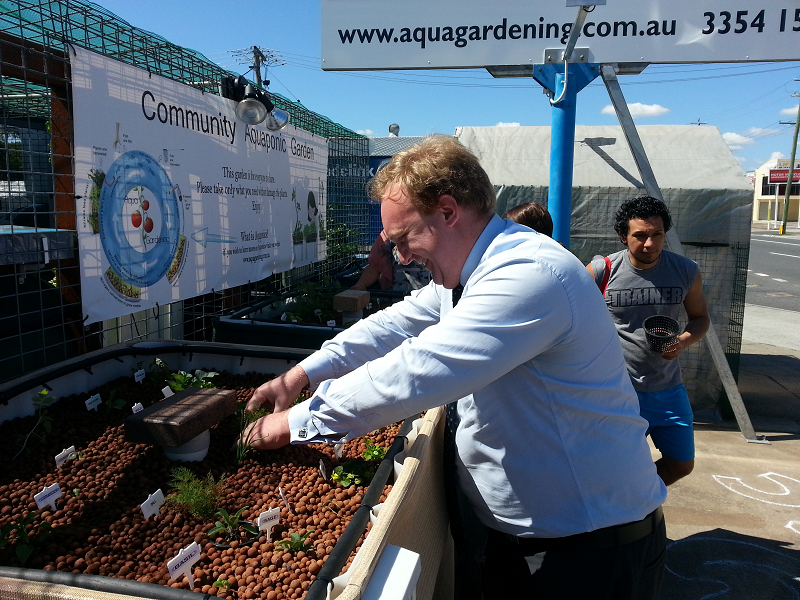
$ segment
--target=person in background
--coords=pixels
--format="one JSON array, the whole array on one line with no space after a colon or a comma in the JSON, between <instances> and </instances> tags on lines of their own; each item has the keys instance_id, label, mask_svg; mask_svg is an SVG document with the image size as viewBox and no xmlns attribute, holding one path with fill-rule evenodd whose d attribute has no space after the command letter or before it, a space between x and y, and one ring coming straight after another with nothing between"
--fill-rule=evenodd
<instances>
[{"instance_id":1,"label":"person in background","mask_svg":"<svg viewBox=\"0 0 800 600\"><path fill-rule=\"evenodd\" d=\"M665 484L669 485L693 472L694 462L693 413L677 359L684 349L702 339L711 325L707 305L702 288L702 277L695 262L663 249L667 233L672 225L670 214L664 202L648 196L644 196L625 201L616 212L614 229L625 249L606 257L595 257L587 267L601 290L621 340L628 371L639 399L641 415L651 424L647 432L663 456L656 462L657 470ZM646 318L657 314L679 319L682 306L685 310L688 320L684 330L668 350L659 354L648 349L643 323Z\"/></svg>"},{"instance_id":2,"label":"person in background","mask_svg":"<svg viewBox=\"0 0 800 600\"><path fill-rule=\"evenodd\" d=\"M540 204L533 202L529 202L514 207L505 213L504 218L509 219L526 226L540 233L552 238L553 230L553 222L551 216L545 207Z\"/></svg>"},{"instance_id":3,"label":"person in background","mask_svg":"<svg viewBox=\"0 0 800 600\"><path fill-rule=\"evenodd\" d=\"M487 600L517 598L647 600L657 598L664 572L666 532L661 506L667 489L657 475L644 434L648 423L641 416L616 332L595 286L580 261L549 238L494 214L495 189L474 155L451 136L432 136L397 154L373 179L372 196L381 202L382 225L404 264L417 260L431 272L433 282L415 294L355 324L293 368L256 389L247 408L274 407L274 412L252 425L256 448L273 449L289 443L343 442L429 409L446 405L448 428L454 435L452 479L488 531L484 563L471 568L475 586L459 595ZM306 385L314 390L310 400L291 406ZM456 545L469 530L458 534L453 511L450 528Z\"/></svg>"},{"instance_id":4,"label":"person in background","mask_svg":"<svg viewBox=\"0 0 800 600\"><path fill-rule=\"evenodd\" d=\"M368 263L362 272L357 282L350 289L363 291L373 287L377 283L381 290L394 290L410 291L422 288L430 281L430 273L413 261L408 265L403 265L396 255L395 246L388 237L385 231L381 231L373 244L368 257Z\"/></svg>"}]
</instances>

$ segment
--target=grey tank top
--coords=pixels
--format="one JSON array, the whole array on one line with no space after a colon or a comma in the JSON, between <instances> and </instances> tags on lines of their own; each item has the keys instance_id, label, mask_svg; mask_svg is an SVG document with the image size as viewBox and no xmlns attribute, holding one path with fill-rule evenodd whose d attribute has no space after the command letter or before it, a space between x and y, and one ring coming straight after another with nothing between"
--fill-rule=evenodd
<instances>
[{"instance_id":1,"label":"grey tank top","mask_svg":"<svg viewBox=\"0 0 800 600\"><path fill-rule=\"evenodd\" d=\"M699 269L693 261L667 251L663 251L656 266L650 269L637 269L630 262L627 249L609 255L611 267L605 295L605 300L621 340L624 357L634 388L641 392L655 392L671 388L682 383L679 360L668 361L647 347L643 324L646 318L653 315L667 315L685 324L683 303ZM596 281L600 287L607 264L602 257L595 257L591 262Z\"/></svg>"}]
</instances>

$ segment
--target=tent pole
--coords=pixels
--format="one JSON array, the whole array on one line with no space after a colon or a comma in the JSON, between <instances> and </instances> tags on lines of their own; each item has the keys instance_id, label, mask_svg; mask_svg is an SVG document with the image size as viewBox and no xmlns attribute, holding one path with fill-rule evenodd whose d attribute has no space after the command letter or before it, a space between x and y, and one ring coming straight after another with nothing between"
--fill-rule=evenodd
<instances>
[{"instance_id":1,"label":"tent pole","mask_svg":"<svg viewBox=\"0 0 800 600\"><path fill-rule=\"evenodd\" d=\"M604 63L601 67L601 74L643 182L648 195L663 201L661 192L627 106L613 66ZM704 339L707 344L720 377L742 434L747 442L769 444L765 437L756 435L750 419L718 337L712 323ZM671 251L685 257L682 245L673 227L666 233L667 241Z\"/></svg>"}]
</instances>

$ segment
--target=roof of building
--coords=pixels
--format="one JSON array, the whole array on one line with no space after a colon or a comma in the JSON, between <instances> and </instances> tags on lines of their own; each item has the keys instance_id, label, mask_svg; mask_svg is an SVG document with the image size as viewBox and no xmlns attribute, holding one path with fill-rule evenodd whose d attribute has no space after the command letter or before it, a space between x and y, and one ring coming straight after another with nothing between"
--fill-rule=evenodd
<instances>
[{"instance_id":1,"label":"roof of building","mask_svg":"<svg viewBox=\"0 0 800 600\"><path fill-rule=\"evenodd\" d=\"M662 189L752 189L743 172L717 127L690 125L652 125L636 127L657 180ZM550 164L550 126L530 127L461 127L456 129L456 137L476 154L495 185L514 185L519 186L548 185ZM622 187L643 188L637 166L620 126L575 126L573 187Z\"/></svg>"},{"instance_id":2,"label":"roof of building","mask_svg":"<svg viewBox=\"0 0 800 600\"><path fill-rule=\"evenodd\" d=\"M384 137L369 137L369 155L379 157L389 157L422 141L425 138L421 136L388 136Z\"/></svg>"}]
</instances>

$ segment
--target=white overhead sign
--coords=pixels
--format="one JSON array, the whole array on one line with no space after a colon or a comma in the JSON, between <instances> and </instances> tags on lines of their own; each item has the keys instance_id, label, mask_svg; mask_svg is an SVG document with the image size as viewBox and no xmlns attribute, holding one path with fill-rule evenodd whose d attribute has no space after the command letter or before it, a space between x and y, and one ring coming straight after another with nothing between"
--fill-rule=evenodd
<instances>
[{"instance_id":1,"label":"white overhead sign","mask_svg":"<svg viewBox=\"0 0 800 600\"><path fill-rule=\"evenodd\" d=\"M462 68L543 63L544 50L565 47L578 8L566 6L564 0L538 1L524 0L322 0L322 69L327 70L364 70ZM590 62L703 63L800 60L800 5L797 0L668 0L634 1L608 0L608 4L596 6L585 20L577 46L591 50Z\"/></svg>"}]
</instances>

